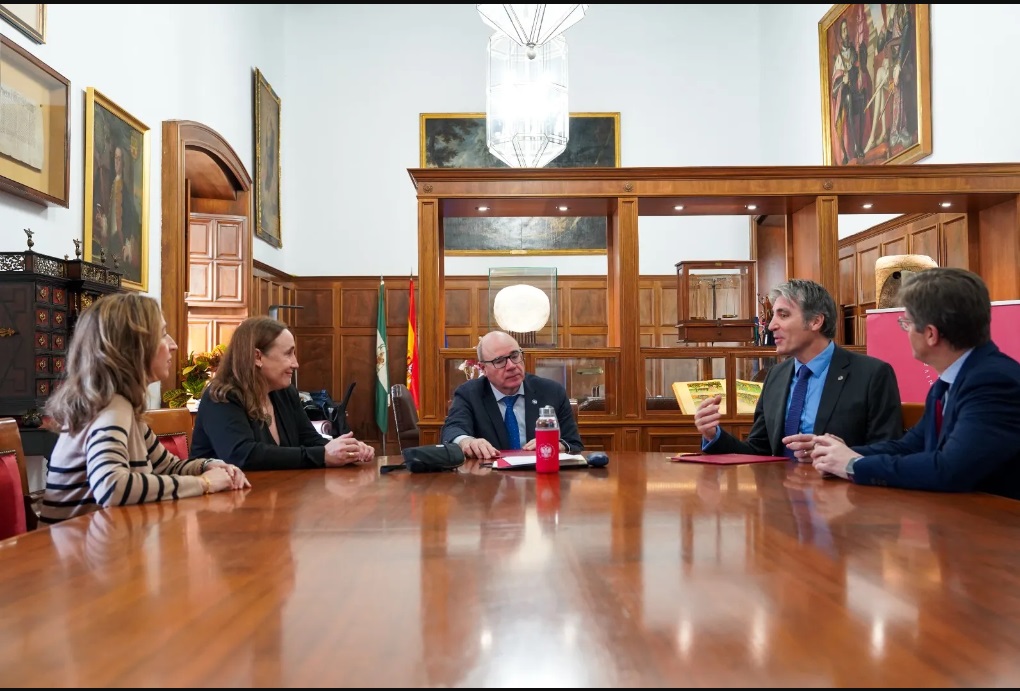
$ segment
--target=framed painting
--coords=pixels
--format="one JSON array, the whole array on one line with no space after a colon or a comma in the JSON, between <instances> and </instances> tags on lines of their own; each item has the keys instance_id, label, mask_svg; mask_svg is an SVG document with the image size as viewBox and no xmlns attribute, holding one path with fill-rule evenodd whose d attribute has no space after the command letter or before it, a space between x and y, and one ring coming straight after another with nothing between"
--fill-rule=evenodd
<instances>
[{"instance_id":1,"label":"framed painting","mask_svg":"<svg viewBox=\"0 0 1020 691\"><path fill-rule=\"evenodd\" d=\"M606 254L607 219L602 217L452 218L444 219L445 253L449 255L527 255ZM420 167L487 168L508 166L487 150L485 113L421 113L420 118ZM570 117L570 135L566 150L545 167L620 167L620 112L601 113L572 113Z\"/></svg>"},{"instance_id":2,"label":"framed painting","mask_svg":"<svg viewBox=\"0 0 1020 691\"><path fill-rule=\"evenodd\" d=\"M0 16L35 42L41 44L45 43L46 25L46 4L0 4Z\"/></svg>"},{"instance_id":3,"label":"framed painting","mask_svg":"<svg viewBox=\"0 0 1020 691\"><path fill-rule=\"evenodd\" d=\"M0 36L0 118L0 189L38 203L69 207L70 81L4 36Z\"/></svg>"},{"instance_id":4,"label":"framed painting","mask_svg":"<svg viewBox=\"0 0 1020 691\"><path fill-rule=\"evenodd\" d=\"M872 165L913 163L932 153L930 39L930 4L840 4L833 6L818 24L823 130L824 164L829 165Z\"/></svg>"},{"instance_id":5,"label":"framed painting","mask_svg":"<svg viewBox=\"0 0 1020 691\"><path fill-rule=\"evenodd\" d=\"M255 186L255 236L278 249L282 247L280 208L280 123L281 105L280 98L266 80L262 72L255 68L254 96Z\"/></svg>"},{"instance_id":6,"label":"framed painting","mask_svg":"<svg viewBox=\"0 0 1020 691\"><path fill-rule=\"evenodd\" d=\"M146 292L148 288L149 151L149 128L92 87L88 87L85 96L85 167L84 226L85 256L90 261L111 266L123 273L122 286Z\"/></svg>"}]
</instances>

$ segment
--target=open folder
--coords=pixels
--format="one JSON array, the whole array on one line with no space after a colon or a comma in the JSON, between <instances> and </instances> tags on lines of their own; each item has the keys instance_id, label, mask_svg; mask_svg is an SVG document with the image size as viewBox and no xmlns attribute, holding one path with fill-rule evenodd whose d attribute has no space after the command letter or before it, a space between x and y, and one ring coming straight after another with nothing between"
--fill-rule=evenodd
<instances>
[{"instance_id":1,"label":"open folder","mask_svg":"<svg viewBox=\"0 0 1020 691\"><path fill-rule=\"evenodd\" d=\"M500 470L534 470L536 466L536 457L535 453L501 452L503 455L493 460L492 468ZM560 469L579 468L589 467L587 460L583 455L564 453L560 452L559 457Z\"/></svg>"},{"instance_id":2,"label":"open folder","mask_svg":"<svg viewBox=\"0 0 1020 691\"><path fill-rule=\"evenodd\" d=\"M730 453L732 454L680 454L669 457L669 460L673 462L683 462L709 464L729 465L736 464L748 464L752 463L786 461L791 460L784 456L770 456Z\"/></svg>"}]
</instances>

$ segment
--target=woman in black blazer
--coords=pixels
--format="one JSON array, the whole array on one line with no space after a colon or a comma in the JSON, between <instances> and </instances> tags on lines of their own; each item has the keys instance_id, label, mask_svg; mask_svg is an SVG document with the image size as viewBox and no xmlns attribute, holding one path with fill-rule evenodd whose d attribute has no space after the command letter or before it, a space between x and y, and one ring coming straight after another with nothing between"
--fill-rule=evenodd
<instances>
[{"instance_id":1,"label":"woman in black blazer","mask_svg":"<svg viewBox=\"0 0 1020 691\"><path fill-rule=\"evenodd\" d=\"M282 322L267 317L252 317L242 322L234 333L219 369L203 394L197 415L193 434L192 453L200 456L208 453L250 471L261 470L309 468L372 462L375 450L348 433L329 441L319 434L302 408L298 394L292 383L293 373L298 368L293 335Z\"/></svg>"}]
</instances>

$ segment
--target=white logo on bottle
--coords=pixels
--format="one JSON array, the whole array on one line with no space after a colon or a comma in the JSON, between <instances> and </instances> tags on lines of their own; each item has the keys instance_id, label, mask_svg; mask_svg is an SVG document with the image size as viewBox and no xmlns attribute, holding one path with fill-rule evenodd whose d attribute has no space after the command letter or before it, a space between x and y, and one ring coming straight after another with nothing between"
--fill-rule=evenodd
<instances>
[{"instance_id":1,"label":"white logo on bottle","mask_svg":"<svg viewBox=\"0 0 1020 691\"><path fill-rule=\"evenodd\" d=\"M543 444L539 446L539 454L544 458L551 458L553 455L553 448L551 444Z\"/></svg>"}]
</instances>

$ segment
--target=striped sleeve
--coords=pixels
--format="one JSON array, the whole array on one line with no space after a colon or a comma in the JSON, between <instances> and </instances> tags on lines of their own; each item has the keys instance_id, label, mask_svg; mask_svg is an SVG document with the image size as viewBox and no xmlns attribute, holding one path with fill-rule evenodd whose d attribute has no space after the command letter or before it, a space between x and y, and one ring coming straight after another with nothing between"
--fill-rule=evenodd
<instances>
[{"instance_id":1,"label":"striped sleeve","mask_svg":"<svg viewBox=\"0 0 1020 691\"><path fill-rule=\"evenodd\" d=\"M135 420L134 412L125 399L113 403L102 412L88 431L85 440L87 478L97 503L104 507L134 504L196 496L203 493L202 483L198 478L172 474L156 474L150 456L160 453L161 444L146 454L146 434L151 435L148 426ZM163 465L186 463L173 456L173 460L163 459Z\"/></svg>"}]
</instances>

